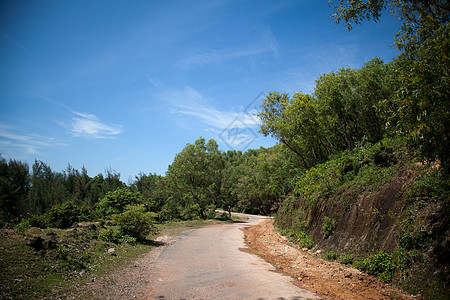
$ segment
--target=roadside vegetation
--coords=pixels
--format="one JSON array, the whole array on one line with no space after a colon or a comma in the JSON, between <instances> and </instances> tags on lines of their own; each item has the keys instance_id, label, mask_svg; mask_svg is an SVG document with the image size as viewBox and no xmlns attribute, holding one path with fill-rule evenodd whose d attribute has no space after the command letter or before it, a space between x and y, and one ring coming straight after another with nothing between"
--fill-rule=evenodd
<instances>
[{"instance_id":1,"label":"roadside vegetation","mask_svg":"<svg viewBox=\"0 0 450 300\"><path fill-rule=\"evenodd\" d=\"M114 256L105 254L110 247L119 252L147 251L153 244L147 239L164 224L180 221L216 219L216 207L228 211L219 217L226 221L231 211L270 215L276 213L276 227L300 247L325 250L325 258L354 266L387 282L391 282L415 294L419 293L430 299L448 299L449 207L449 74L449 23L450 9L448 1L340 1L330 1L335 21L344 23L349 29L366 20L378 20L388 5L404 25L394 40L401 54L389 63L375 57L359 69L343 68L317 77L312 94L269 92L262 102L258 116L261 121L260 133L275 137L280 143L270 148L250 149L246 151L219 151L216 141L200 138L178 153L164 176L141 173L128 185L120 181L120 174L110 169L91 178L85 168L78 170L69 165L63 172L55 172L43 161L36 161L30 168L27 163L0 157L0 219L2 230L1 266L4 271L0 282L5 298L14 293L33 293L46 283L49 294L54 279L80 275L85 269L89 272L103 260L115 260Z\"/></svg>"}]
</instances>

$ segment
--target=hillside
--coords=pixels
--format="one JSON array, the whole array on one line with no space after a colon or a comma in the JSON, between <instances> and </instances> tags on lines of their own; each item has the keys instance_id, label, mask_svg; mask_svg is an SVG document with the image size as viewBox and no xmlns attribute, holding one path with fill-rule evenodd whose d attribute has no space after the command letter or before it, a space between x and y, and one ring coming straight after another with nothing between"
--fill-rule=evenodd
<instances>
[{"instance_id":1,"label":"hillside","mask_svg":"<svg viewBox=\"0 0 450 300\"><path fill-rule=\"evenodd\" d=\"M302 247L307 247L316 250L321 249L327 258L334 259L353 266L370 274L376 275L385 282L391 282L413 294L420 294L430 299L448 299L450 295L448 290L449 266L446 257L449 252L449 206L448 181L438 173L439 164L426 165L416 160L414 154L408 152L399 140L384 140L374 145L365 145L346 152L325 163L312 168L298 178L294 191L283 201L277 214L275 224L280 231Z\"/></svg>"}]
</instances>

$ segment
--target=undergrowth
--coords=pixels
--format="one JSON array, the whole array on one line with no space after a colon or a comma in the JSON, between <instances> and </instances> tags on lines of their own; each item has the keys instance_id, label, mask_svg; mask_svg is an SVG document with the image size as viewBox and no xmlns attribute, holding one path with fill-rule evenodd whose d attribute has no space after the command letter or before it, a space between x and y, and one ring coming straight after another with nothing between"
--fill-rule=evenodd
<instances>
[{"instance_id":1,"label":"undergrowth","mask_svg":"<svg viewBox=\"0 0 450 300\"><path fill-rule=\"evenodd\" d=\"M450 299L450 293L447 285L450 277L449 272L448 255L450 251L449 240L450 217L449 184L448 176L442 175L439 170L439 164L427 165L419 162L414 153L408 153L402 140L385 139L376 144L362 144L354 149L345 151L325 163L314 167L297 176L293 192L284 200L278 211L275 224L281 233L298 242L303 235L309 233L311 228L321 228L321 243L333 235L338 228L334 217L319 217L313 214L322 211L327 202L337 208L336 214L356 204L355 199L362 195L376 193L396 176L402 173L408 185L402 190L397 191L396 211L375 207L362 212L373 227L388 223L397 225L397 235L396 246L388 251L384 249L372 249L372 253L358 252L354 249L348 249L353 255L333 251L324 253L324 259L337 260L346 265L352 265L369 274L376 276L384 282L394 284L413 294L421 294L426 299ZM308 234L308 248L317 245Z\"/></svg>"}]
</instances>

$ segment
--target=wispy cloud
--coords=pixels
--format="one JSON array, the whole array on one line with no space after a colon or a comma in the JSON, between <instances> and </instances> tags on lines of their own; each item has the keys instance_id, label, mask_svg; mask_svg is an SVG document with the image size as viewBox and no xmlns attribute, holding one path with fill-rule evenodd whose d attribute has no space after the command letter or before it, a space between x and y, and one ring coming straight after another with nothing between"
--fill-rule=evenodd
<instances>
[{"instance_id":1,"label":"wispy cloud","mask_svg":"<svg viewBox=\"0 0 450 300\"><path fill-rule=\"evenodd\" d=\"M247 57L255 56L267 53L271 53L276 57L278 54L278 42L270 29L265 29L263 32L258 34L260 37L257 42L247 45L239 45L239 47L231 47L224 49L209 49L200 51L200 53L189 56L180 60L178 64L187 69L194 66L206 64L222 62L223 61Z\"/></svg>"},{"instance_id":2,"label":"wispy cloud","mask_svg":"<svg viewBox=\"0 0 450 300\"><path fill-rule=\"evenodd\" d=\"M153 86L158 88L161 87L162 84L160 80L153 78L147 74L146 75L145 74L146 78L146 79L148 83L149 83Z\"/></svg>"},{"instance_id":3,"label":"wispy cloud","mask_svg":"<svg viewBox=\"0 0 450 300\"><path fill-rule=\"evenodd\" d=\"M5 124L0 123L0 151L4 153L13 154L37 154L44 149L52 147L64 145L60 142L56 141L56 139L36 134L28 134L18 133L16 128Z\"/></svg>"},{"instance_id":4,"label":"wispy cloud","mask_svg":"<svg viewBox=\"0 0 450 300\"><path fill-rule=\"evenodd\" d=\"M207 99L194 89L190 87L186 87L185 89L178 91L173 91L165 95L164 98L170 103L172 112L175 113L188 116L192 116L201 122L215 129L222 130L230 126L236 118L239 118L240 122L236 122L236 126L239 128L248 127L253 127L259 124L259 120L258 119L244 112L221 111L214 107Z\"/></svg>"},{"instance_id":5,"label":"wispy cloud","mask_svg":"<svg viewBox=\"0 0 450 300\"><path fill-rule=\"evenodd\" d=\"M251 113L254 111L222 111L216 108L203 96L197 91L191 87L187 87L178 91L173 91L163 96L164 100L171 104L170 111L175 114L182 115L195 118L200 123L206 125L205 131L213 133L230 148L243 150L247 148L249 144L258 137L256 128L259 124L259 119Z\"/></svg>"},{"instance_id":6,"label":"wispy cloud","mask_svg":"<svg viewBox=\"0 0 450 300\"><path fill-rule=\"evenodd\" d=\"M84 136L96 138L107 138L115 136L123 133L123 129L122 125L108 124L102 122L93 114L84 113L73 111L71 112L75 115L72 119L70 126L70 130L72 134L76 137Z\"/></svg>"}]
</instances>

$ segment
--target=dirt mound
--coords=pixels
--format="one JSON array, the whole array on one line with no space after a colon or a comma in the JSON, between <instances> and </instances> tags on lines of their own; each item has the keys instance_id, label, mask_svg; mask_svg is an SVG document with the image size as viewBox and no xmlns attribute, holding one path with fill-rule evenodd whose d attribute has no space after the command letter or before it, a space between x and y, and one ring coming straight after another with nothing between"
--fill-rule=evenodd
<instances>
[{"instance_id":1,"label":"dirt mound","mask_svg":"<svg viewBox=\"0 0 450 300\"><path fill-rule=\"evenodd\" d=\"M330 262L319 258L317 254L302 250L297 248L277 233L273 225L273 220L269 219L262 222L254 226L248 227L244 230L245 240L250 249L249 251L262 257L277 267L281 271L293 277L297 285L316 293L327 299L420 299L420 296L413 297L393 287L383 283L374 277L363 273L356 269L350 268L335 262Z\"/></svg>"}]
</instances>

